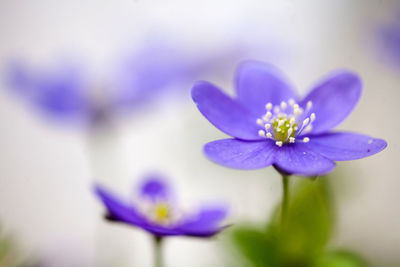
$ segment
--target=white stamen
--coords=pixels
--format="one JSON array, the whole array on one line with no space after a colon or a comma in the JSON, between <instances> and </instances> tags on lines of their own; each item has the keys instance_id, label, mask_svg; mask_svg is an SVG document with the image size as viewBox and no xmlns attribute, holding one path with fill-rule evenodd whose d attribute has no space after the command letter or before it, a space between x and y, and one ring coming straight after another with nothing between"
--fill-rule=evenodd
<instances>
[{"instance_id":1,"label":"white stamen","mask_svg":"<svg viewBox=\"0 0 400 267\"><path fill-rule=\"evenodd\" d=\"M306 118L303 122L299 132L296 134L300 134L305 128L303 127L305 127L307 128L305 129L310 128L308 127L312 125L308 125L308 124L310 120L309 118Z\"/></svg>"},{"instance_id":2,"label":"white stamen","mask_svg":"<svg viewBox=\"0 0 400 267\"><path fill-rule=\"evenodd\" d=\"M287 132L287 136L290 137L291 133L292 135L293 129L291 128L289 128Z\"/></svg>"},{"instance_id":3,"label":"white stamen","mask_svg":"<svg viewBox=\"0 0 400 267\"><path fill-rule=\"evenodd\" d=\"M264 121L268 122L272 115L272 113L268 111L264 116L264 118L263 116Z\"/></svg>"},{"instance_id":4,"label":"white stamen","mask_svg":"<svg viewBox=\"0 0 400 267\"><path fill-rule=\"evenodd\" d=\"M316 114L310 112L313 106L312 101L308 101L302 108L294 99L290 99L287 101L282 101L279 105L274 105L270 102L265 105L266 113L256 120L257 124L261 126L263 130L258 130L259 136L272 139L276 145L281 147L286 143L296 143L296 137L301 136L303 132L305 133L310 132L312 128L312 124L316 119ZM302 142L306 143L310 141L310 137L301 137Z\"/></svg>"},{"instance_id":5,"label":"white stamen","mask_svg":"<svg viewBox=\"0 0 400 267\"><path fill-rule=\"evenodd\" d=\"M294 108L294 113L296 117L300 116L303 112L304 111L300 108ZM295 105L297 105L296 103Z\"/></svg>"},{"instance_id":6,"label":"white stamen","mask_svg":"<svg viewBox=\"0 0 400 267\"><path fill-rule=\"evenodd\" d=\"M315 121L316 117L315 113L312 113L310 116L311 122Z\"/></svg>"},{"instance_id":7,"label":"white stamen","mask_svg":"<svg viewBox=\"0 0 400 267\"><path fill-rule=\"evenodd\" d=\"M285 140L285 144L291 136L291 135L293 131L292 127L291 129L290 127L287 132L287 136Z\"/></svg>"},{"instance_id":8,"label":"white stamen","mask_svg":"<svg viewBox=\"0 0 400 267\"><path fill-rule=\"evenodd\" d=\"M262 118L265 123L267 123L269 121L270 117L269 117L266 115L265 114Z\"/></svg>"},{"instance_id":9,"label":"white stamen","mask_svg":"<svg viewBox=\"0 0 400 267\"><path fill-rule=\"evenodd\" d=\"M306 108L308 109L306 110L310 110L312 107L312 101L308 101L307 104Z\"/></svg>"}]
</instances>

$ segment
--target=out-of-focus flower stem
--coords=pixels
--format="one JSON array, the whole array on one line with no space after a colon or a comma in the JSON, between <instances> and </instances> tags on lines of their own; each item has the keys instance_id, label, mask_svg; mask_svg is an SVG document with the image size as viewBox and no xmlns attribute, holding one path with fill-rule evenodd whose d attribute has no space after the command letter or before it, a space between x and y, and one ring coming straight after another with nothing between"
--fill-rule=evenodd
<instances>
[{"instance_id":1,"label":"out-of-focus flower stem","mask_svg":"<svg viewBox=\"0 0 400 267\"><path fill-rule=\"evenodd\" d=\"M281 215L281 226L285 225L287 216L289 200L289 176L284 174L282 174L282 184L283 192L282 196Z\"/></svg>"},{"instance_id":2,"label":"out-of-focus flower stem","mask_svg":"<svg viewBox=\"0 0 400 267\"><path fill-rule=\"evenodd\" d=\"M159 236L154 236L154 266L157 267L164 267L163 260L162 244L163 238Z\"/></svg>"}]
</instances>

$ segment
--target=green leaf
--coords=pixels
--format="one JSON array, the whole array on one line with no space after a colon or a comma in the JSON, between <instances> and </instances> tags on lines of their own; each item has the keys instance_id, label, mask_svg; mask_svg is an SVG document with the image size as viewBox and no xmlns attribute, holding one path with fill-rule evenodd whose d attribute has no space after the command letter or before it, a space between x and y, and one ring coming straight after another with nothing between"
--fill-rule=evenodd
<instances>
[{"instance_id":1,"label":"green leaf","mask_svg":"<svg viewBox=\"0 0 400 267\"><path fill-rule=\"evenodd\" d=\"M254 227L247 227L246 226L235 229L232 234L232 239L233 243L240 254L251 266L259 267L272 267L277 266L277 261L276 257L277 253L276 242L269 237L266 233Z\"/></svg>"},{"instance_id":2,"label":"green leaf","mask_svg":"<svg viewBox=\"0 0 400 267\"><path fill-rule=\"evenodd\" d=\"M279 245L283 258L284 266L290 266L297 264L296 266L302 266L301 263L306 265L310 263L317 257L322 254L332 234L334 218L333 213L333 207L329 189L326 179L320 179L316 181L312 181L307 179L301 179L296 184L289 201L289 209L286 223L282 227L280 224L280 207L274 215L273 222L269 227L269 231L278 235Z\"/></svg>"},{"instance_id":3,"label":"green leaf","mask_svg":"<svg viewBox=\"0 0 400 267\"><path fill-rule=\"evenodd\" d=\"M367 262L360 256L352 252L341 250L343 251L339 251L329 252L325 254L317 260L313 267L365 267L369 266Z\"/></svg>"},{"instance_id":4,"label":"green leaf","mask_svg":"<svg viewBox=\"0 0 400 267\"><path fill-rule=\"evenodd\" d=\"M266 228L246 226L238 227L234 228L231 236L231 240L236 250L238 256L240 257L251 266L256 267L308 267L313 266L316 259L320 259L324 252L327 243L331 237L334 219L332 208L332 202L328 185L325 179L321 179L314 181L307 179L300 179L293 187L290 193L288 212L285 225L281 225L280 216L280 205L278 206Z\"/></svg>"},{"instance_id":5,"label":"green leaf","mask_svg":"<svg viewBox=\"0 0 400 267\"><path fill-rule=\"evenodd\" d=\"M4 234L3 230L0 224L0 267L19 267L26 266L24 267L33 266L37 266L36 262L31 262L26 259L26 257L23 257L21 253L20 254L20 249L17 245L13 238L9 235Z\"/></svg>"}]
</instances>

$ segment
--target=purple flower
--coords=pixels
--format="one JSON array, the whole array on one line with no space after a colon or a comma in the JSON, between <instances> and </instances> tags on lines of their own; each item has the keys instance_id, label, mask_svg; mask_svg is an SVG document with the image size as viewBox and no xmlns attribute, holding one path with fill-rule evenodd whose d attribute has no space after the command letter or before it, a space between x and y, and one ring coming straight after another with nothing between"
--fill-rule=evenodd
<instances>
[{"instance_id":1,"label":"purple flower","mask_svg":"<svg viewBox=\"0 0 400 267\"><path fill-rule=\"evenodd\" d=\"M397 14L390 23L385 23L387 24L382 25L378 31L378 37L380 44L383 56L390 62L395 64L400 67L400 13L398 10Z\"/></svg>"},{"instance_id":2,"label":"purple flower","mask_svg":"<svg viewBox=\"0 0 400 267\"><path fill-rule=\"evenodd\" d=\"M361 94L362 85L358 76L352 72L344 71L337 72L325 78L317 84L305 98L299 99L292 87L278 70L272 66L264 63L253 61L248 61L239 65L236 73L235 86L237 97L232 98L223 93L217 86L205 81L197 82L192 89L192 97L201 113L216 127L233 138L214 141L205 145L204 150L207 157L216 163L229 167L241 169L255 169L262 168L272 165L277 169L287 174L294 174L306 176L313 176L325 174L333 170L335 166L334 161L345 161L363 158L374 154L384 149L387 145L384 140L372 138L368 136L349 132L329 132L346 118L353 109Z\"/></svg>"},{"instance_id":3,"label":"purple flower","mask_svg":"<svg viewBox=\"0 0 400 267\"><path fill-rule=\"evenodd\" d=\"M174 203L171 190L162 177L156 175L152 175L147 177L141 185L138 196L138 200L134 203L125 202L119 199L102 187L98 185L95 186L95 192L107 209L106 218L112 221L124 223L133 226L138 227L156 236L182 236L209 237L218 233L228 226L220 226L220 222L227 216L227 208L222 206L204 207L195 212L189 213L183 213Z\"/></svg>"},{"instance_id":4,"label":"purple flower","mask_svg":"<svg viewBox=\"0 0 400 267\"><path fill-rule=\"evenodd\" d=\"M85 81L83 73L79 70L75 64L60 64L45 70L32 69L25 65L19 62L15 62L8 67L7 81L10 88L24 100L31 104L39 111L54 117L70 121L87 120L92 111L90 96L87 87L87 81Z\"/></svg>"},{"instance_id":5,"label":"purple flower","mask_svg":"<svg viewBox=\"0 0 400 267\"><path fill-rule=\"evenodd\" d=\"M115 63L109 72L101 82L91 80L87 72L84 72L78 64L61 62L46 68L32 68L22 62L14 62L8 66L6 77L9 88L29 104L34 107L40 112L53 118L74 123L78 122L91 125L101 123L112 117L121 115L154 102L164 96L183 94L181 88L187 88L194 80L219 64L218 60L215 55L208 57L198 55L194 56L184 52L179 45L168 43L164 40L156 39L150 41L144 46Z\"/></svg>"},{"instance_id":6,"label":"purple flower","mask_svg":"<svg viewBox=\"0 0 400 267\"><path fill-rule=\"evenodd\" d=\"M150 102L155 99L154 95L160 95L166 91L168 95L182 93L182 88L187 88L187 84L192 83L200 74L204 74L208 69L213 68L218 64L217 57L222 55L216 55L204 57L196 56L184 52L182 48L175 45L162 43L158 38L150 39L145 47L129 56L122 59L119 65L116 69L116 73L113 82L113 86L119 88L113 99L113 104L119 107L130 109Z\"/></svg>"}]
</instances>

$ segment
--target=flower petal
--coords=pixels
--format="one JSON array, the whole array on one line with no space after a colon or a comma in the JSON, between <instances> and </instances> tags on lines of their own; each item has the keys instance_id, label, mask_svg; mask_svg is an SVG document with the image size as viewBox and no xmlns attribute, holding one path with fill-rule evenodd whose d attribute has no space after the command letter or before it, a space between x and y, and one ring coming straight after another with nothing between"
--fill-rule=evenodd
<instances>
[{"instance_id":1,"label":"flower petal","mask_svg":"<svg viewBox=\"0 0 400 267\"><path fill-rule=\"evenodd\" d=\"M216 127L227 134L240 139L249 140L259 140L261 137L257 134L260 127L256 123L257 118L251 115L249 111L240 104L226 95L218 88L212 84L204 81L200 81L195 84L192 89L192 97L198 108L203 115Z\"/></svg>"},{"instance_id":2,"label":"flower petal","mask_svg":"<svg viewBox=\"0 0 400 267\"><path fill-rule=\"evenodd\" d=\"M146 176L140 187L140 193L142 197L148 198L152 201L157 201L164 200L168 199L168 198L170 194L170 190L164 178L159 175L155 174L151 174L147 176Z\"/></svg>"},{"instance_id":3,"label":"flower petal","mask_svg":"<svg viewBox=\"0 0 400 267\"><path fill-rule=\"evenodd\" d=\"M390 24L385 25L380 29L378 31L378 36L380 43L382 55L384 56L384 59L391 63L393 63L397 66L400 66L400 22L398 16L396 21Z\"/></svg>"},{"instance_id":4,"label":"flower petal","mask_svg":"<svg viewBox=\"0 0 400 267\"><path fill-rule=\"evenodd\" d=\"M253 142L243 141L236 139L223 139L208 143L204 147L204 152L209 159L223 166L240 169L255 169L267 167L273 163L273 156L276 145L270 140L265 140Z\"/></svg>"},{"instance_id":5,"label":"flower petal","mask_svg":"<svg viewBox=\"0 0 400 267\"><path fill-rule=\"evenodd\" d=\"M128 206L112 194L97 184L95 187L95 192L101 200L107 209L108 215L113 221L117 221L141 227L147 224L146 219L137 212L132 206Z\"/></svg>"},{"instance_id":6,"label":"flower petal","mask_svg":"<svg viewBox=\"0 0 400 267\"><path fill-rule=\"evenodd\" d=\"M300 104L301 106L305 107L308 101L312 101L312 107L310 111L316 113L316 119L313 123L312 133L321 133L331 129L336 126L345 119L354 108L360 97L362 89L362 84L360 78L354 73L346 71L342 71L331 76L325 79L314 88L305 98Z\"/></svg>"},{"instance_id":7,"label":"flower petal","mask_svg":"<svg viewBox=\"0 0 400 267\"><path fill-rule=\"evenodd\" d=\"M8 83L13 90L35 107L46 114L60 119L75 120L84 120L88 119L91 106L85 89L86 81L83 76L81 71L77 65L65 64L57 64L51 68L39 71L29 68L20 62L16 62L12 65L10 65Z\"/></svg>"},{"instance_id":8,"label":"flower petal","mask_svg":"<svg viewBox=\"0 0 400 267\"><path fill-rule=\"evenodd\" d=\"M183 235L183 233L175 228L173 227L171 228L164 226L152 224L152 226L150 223L150 225L142 227L145 230L154 235L159 236L172 236Z\"/></svg>"},{"instance_id":9,"label":"flower petal","mask_svg":"<svg viewBox=\"0 0 400 267\"><path fill-rule=\"evenodd\" d=\"M315 176L322 175L328 173L334 169L335 165L332 160L328 159L321 155L308 148L307 144L299 143L294 143L296 144L285 145L276 150L275 159L274 163L277 168L289 174L299 175L304 176Z\"/></svg>"},{"instance_id":10,"label":"flower petal","mask_svg":"<svg viewBox=\"0 0 400 267\"><path fill-rule=\"evenodd\" d=\"M388 144L383 140L374 138L365 135L353 133L341 132L336 133L329 133L317 136L311 136L308 145L312 150L332 160L338 161L342 161L358 159L370 156L379 152L383 150Z\"/></svg>"},{"instance_id":11,"label":"flower petal","mask_svg":"<svg viewBox=\"0 0 400 267\"><path fill-rule=\"evenodd\" d=\"M220 226L220 222L226 217L227 213L227 207L215 207L213 208L204 208L197 213L185 219L177 228L184 233L184 235L203 237L212 236L227 227L225 226Z\"/></svg>"},{"instance_id":12,"label":"flower petal","mask_svg":"<svg viewBox=\"0 0 400 267\"><path fill-rule=\"evenodd\" d=\"M266 63L255 61L245 61L239 65L235 74L236 80L235 82L238 99L245 107L251 108L252 112L257 116L262 116L266 111L265 106L269 101L273 104L278 104L282 101L286 101L291 98L295 99L296 97L291 85L287 81L287 80L281 72L273 66Z\"/></svg>"},{"instance_id":13,"label":"flower petal","mask_svg":"<svg viewBox=\"0 0 400 267\"><path fill-rule=\"evenodd\" d=\"M156 225L150 222L138 212L137 212L133 206L129 206L125 204L106 190L101 187L97 185L95 188L95 192L105 205L107 209L107 218L112 221L124 223L137 227L141 228L146 231L154 235L161 236L182 235L182 233L173 228L170 228L159 225Z\"/></svg>"}]
</instances>

